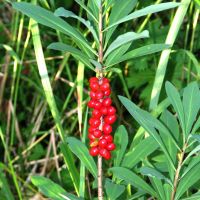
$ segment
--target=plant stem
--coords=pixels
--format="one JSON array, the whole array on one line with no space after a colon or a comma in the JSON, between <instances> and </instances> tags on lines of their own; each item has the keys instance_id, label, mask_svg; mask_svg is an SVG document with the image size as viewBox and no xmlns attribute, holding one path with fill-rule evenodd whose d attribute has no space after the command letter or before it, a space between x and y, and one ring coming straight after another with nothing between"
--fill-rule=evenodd
<instances>
[{"instance_id":1,"label":"plant stem","mask_svg":"<svg viewBox=\"0 0 200 200\"><path fill-rule=\"evenodd\" d=\"M99 50L98 59L101 64L103 64L103 31L102 33L103 27L103 20L102 9L103 11L102 0L100 5L99 12ZM98 159L98 200L103 200L103 188L102 183L103 179L102 170L102 158L99 154ZM103 78L103 65L102 68L96 70L99 76L99 79ZM103 119L101 119L101 122L100 129L102 129L103 123Z\"/></svg>"},{"instance_id":2,"label":"plant stem","mask_svg":"<svg viewBox=\"0 0 200 200\"><path fill-rule=\"evenodd\" d=\"M173 185L173 190L171 194L171 200L174 200L177 188L178 185L180 172L182 165L185 153L185 152L187 145L185 142L183 149L180 154L179 159L178 166L175 173Z\"/></svg>"}]
</instances>

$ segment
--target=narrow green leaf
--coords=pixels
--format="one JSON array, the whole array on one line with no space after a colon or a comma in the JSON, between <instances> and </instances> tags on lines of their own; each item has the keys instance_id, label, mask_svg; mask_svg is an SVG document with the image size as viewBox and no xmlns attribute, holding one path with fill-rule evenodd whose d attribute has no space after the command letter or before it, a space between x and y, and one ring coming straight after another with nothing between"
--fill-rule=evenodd
<instances>
[{"instance_id":1,"label":"narrow green leaf","mask_svg":"<svg viewBox=\"0 0 200 200\"><path fill-rule=\"evenodd\" d=\"M166 82L165 89L166 87L166 92L169 99L169 100L173 106L174 109L178 115L179 120L182 128L183 134L184 132L184 138L185 136L185 119L183 107L180 96L177 90L170 82Z\"/></svg>"},{"instance_id":2,"label":"narrow green leaf","mask_svg":"<svg viewBox=\"0 0 200 200\"><path fill-rule=\"evenodd\" d=\"M147 7L140 10L138 10L132 13L125 17L114 23L113 23L104 30L107 30L113 27L114 26L115 26L124 22L138 18L146 15L155 13L160 12L164 10L171 9L176 7L180 5L180 3L170 2L169 3L165 3L152 5Z\"/></svg>"},{"instance_id":3,"label":"narrow green leaf","mask_svg":"<svg viewBox=\"0 0 200 200\"><path fill-rule=\"evenodd\" d=\"M71 200L80 200L83 198L79 198L73 195L66 192L62 187L48 179L44 177L40 176L32 176L31 179L32 183L37 187L38 187L43 194L47 197L53 200L63 200L63 197L65 197Z\"/></svg>"},{"instance_id":4,"label":"narrow green leaf","mask_svg":"<svg viewBox=\"0 0 200 200\"><path fill-rule=\"evenodd\" d=\"M6 199L7 200L14 200L14 197L10 189L10 185L9 185L4 173L3 172L1 168L0 170L0 188L1 192L5 195ZM2 199L4 199L3 196Z\"/></svg>"},{"instance_id":5,"label":"narrow green leaf","mask_svg":"<svg viewBox=\"0 0 200 200\"><path fill-rule=\"evenodd\" d=\"M128 134L126 128L122 125L118 127L114 136L114 142L116 145L115 156L116 154L114 161L114 166L120 166L122 160L124 156L128 143Z\"/></svg>"},{"instance_id":6,"label":"narrow green leaf","mask_svg":"<svg viewBox=\"0 0 200 200\"><path fill-rule=\"evenodd\" d=\"M199 164L195 166L182 178L181 179L177 188L176 197L175 195L175 200L181 199L179 198L194 184L200 179L199 173L200 163Z\"/></svg>"},{"instance_id":7,"label":"narrow green leaf","mask_svg":"<svg viewBox=\"0 0 200 200\"><path fill-rule=\"evenodd\" d=\"M82 142L77 139L73 137L69 137L68 139L67 137L67 140L69 147L74 154L80 159L85 166L91 173L96 179L97 177L97 167L93 159L90 155L87 147Z\"/></svg>"},{"instance_id":8,"label":"narrow green leaf","mask_svg":"<svg viewBox=\"0 0 200 200\"><path fill-rule=\"evenodd\" d=\"M163 180L167 182L166 183L170 184L172 187L173 185L169 179L167 178L160 172L154 168L149 167L145 166L143 167L141 167L140 170L141 174L143 174L143 175L159 179L159 180Z\"/></svg>"},{"instance_id":9,"label":"narrow green leaf","mask_svg":"<svg viewBox=\"0 0 200 200\"><path fill-rule=\"evenodd\" d=\"M109 19L109 25L113 24L120 19L126 16L131 12L136 5L138 1L136 0L125 0L127 1L116 0L116 1L111 11L111 13ZM108 42L109 42L111 37L115 30L116 30L117 26L115 26L108 30L106 34L105 47L107 46Z\"/></svg>"},{"instance_id":10,"label":"narrow green leaf","mask_svg":"<svg viewBox=\"0 0 200 200\"><path fill-rule=\"evenodd\" d=\"M143 38L148 38L149 36L149 32L146 30L140 33L130 32L128 32L117 37L116 40L113 41L108 48L104 55L104 59L113 51L118 48L124 44L128 43L135 40Z\"/></svg>"},{"instance_id":11,"label":"narrow green leaf","mask_svg":"<svg viewBox=\"0 0 200 200\"><path fill-rule=\"evenodd\" d=\"M124 192L125 188L125 186L123 185L113 183L110 179L106 179L105 183L105 187L104 185L106 191L107 197L108 195L109 200L115 200Z\"/></svg>"},{"instance_id":12,"label":"narrow green leaf","mask_svg":"<svg viewBox=\"0 0 200 200\"><path fill-rule=\"evenodd\" d=\"M163 44L150 44L152 45L147 45L133 50L128 52L129 53L127 53L120 57L112 60L113 61L109 63L109 66L106 60L106 66L108 66L109 67L124 61L135 58L147 55L158 52L163 51L161 50L166 49L170 47L169 45Z\"/></svg>"},{"instance_id":13,"label":"narrow green leaf","mask_svg":"<svg viewBox=\"0 0 200 200\"><path fill-rule=\"evenodd\" d=\"M77 45L81 44L85 47L90 51L90 56L93 56L93 54L96 54L95 50L88 44L88 40L87 42L84 37L81 33L66 22L62 19L58 17L57 17L51 12L45 9L38 6L34 5L30 3L22 2L18 3L14 3L12 4L13 8L20 11L31 18L32 18L39 23L52 28L61 32L73 38Z\"/></svg>"},{"instance_id":14,"label":"narrow green leaf","mask_svg":"<svg viewBox=\"0 0 200 200\"><path fill-rule=\"evenodd\" d=\"M55 42L57 43L53 43L48 46L48 49L51 49L59 51L68 52L69 52L80 61L88 67L94 71L94 69L90 62L89 63L90 58L88 57L79 50L69 45L63 44L65 43Z\"/></svg>"},{"instance_id":15,"label":"narrow green leaf","mask_svg":"<svg viewBox=\"0 0 200 200\"><path fill-rule=\"evenodd\" d=\"M166 73L167 69L167 67L171 52L171 49L165 49L167 50L163 50L160 57L158 67L157 66L156 74L153 87L151 94L151 99L149 109L152 110L156 108L158 104L161 91ZM165 44L169 44L172 47L176 39L179 32L180 32L181 26L184 21L185 17L187 13L187 10L190 4L191 0L181 0L181 3L176 12L172 21L166 40L165 39Z\"/></svg>"},{"instance_id":16,"label":"narrow green leaf","mask_svg":"<svg viewBox=\"0 0 200 200\"><path fill-rule=\"evenodd\" d=\"M200 115L197 120L192 129L192 134L196 133L197 129L198 130L200 126Z\"/></svg>"},{"instance_id":17,"label":"narrow green leaf","mask_svg":"<svg viewBox=\"0 0 200 200\"><path fill-rule=\"evenodd\" d=\"M189 197L182 199L180 200L199 200L200 198L200 192L198 192Z\"/></svg>"},{"instance_id":18,"label":"narrow green leaf","mask_svg":"<svg viewBox=\"0 0 200 200\"><path fill-rule=\"evenodd\" d=\"M150 136L143 140L136 146L135 146L133 150L127 153L124 158L122 164L123 167L133 168L138 162L142 160L149 155L155 151L158 147L158 145L155 140L152 136Z\"/></svg>"},{"instance_id":19,"label":"narrow green leaf","mask_svg":"<svg viewBox=\"0 0 200 200\"><path fill-rule=\"evenodd\" d=\"M185 120L186 136L188 136L189 135L194 122L195 122L196 118L200 108L200 100L199 102L200 97L200 93L199 88L196 82L192 82L194 83L190 83L184 90L183 95L183 105L185 116Z\"/></svg>"},{"instance_id":20,"label":"narrow green leaf","mask_svg":"<svg viewBox=\"0 0 200 200\"><path fill-rule=\"evenodd\" d=\"M116 177L123 180L128 184L130 184L135 187L139 189L141 189L151 195L155 197L157 196L156 192L141 178L134 173L130 170L122 167L114 167L109 169L111 171L112 171L115 176Z\"/></svg>"},{"instance_id":21,"label":"narrow green leaf","mask_svg":"<svg viewBox=\"0 0 200 200\"><path fill-rule=\"evenodd\" d=\"M128 42L130 43L125 44L120 47L116 49L111 53L110 54L107 58L106 61L106 66L111 66L111 63L115 60L116 60L126 53L129 48L130 47L132 42Z\"/></svg>"},{"instance_id":22,"label":"narrow green leaf","mask_svg":"<svg viewBox=\"0 0 200 200\"><path fill-rule=\"evenodd\" d=\"M39 29L38 25L35 21L31 20L31 30L33 37L33 42L37 63L39 72L44 92L46 100L48 104L54 120L59 134L62 141L64 140L64 137L65 133L61 123L61 119L60 114L57 107L52 89L48 73L43 51L41 42ZM78 172L75 166L71 151L69 149L68 145L66 144L64 148L63 147L62 152L65 156L65 163L68 169L74 185L76 191L78 194L78 187L79 179Z\"/></svg>"},{"instance_id":23,"label":"narrow green leaf","mask_svg":"<svg viewBox=\"0 0 200 200\"><path fill-rule=\"evenodd\" d=\"M92 13L88 7L87 9L87 7L83 2L82 0L75 0L76 2L77 3L86 11L89 16L90 14L90 18L91 16L98 24L98 21Z\"/></svg>"},{"instance_id":24,"label":"narrow green leaf","mask_svg":"<svg viewBox=\"0 0 200 200\"><path fill-rule=\"evenodd\" d=\"M87 21L83 18L78 16L71 11L67 10L62 7L61 7L57 9L54 13L55 16L60 17L64 17L68 18L69 17L74 18L78 20L85 25L92 34L96 42L99 43L99 41L97 35L97 34L94 28L91 24L90 21Z\"/></svg>"},{"instance_id":25,"label":"narrow green leaf","mask_svg":"<svg viewBox=\"0 0 200 200\"><path fill-rule=\"evenodd\" d=\"M155 129L155 123L152 123L153 120L152 119L153 117L148 113L144 111L139 108L132 102L126 98L121 96L119 96L119 98L122 103L126 108L129 112L143 128L154 138L159 145L161 149L162 149L166 156L168 160L171 165L171 166L174 170L175 168L174 164L170 156L168 151L162 141L159 135Z\"/></svg>"},{"instance_id":26,"label":"narrow green leaf","mask_svg":"<svg viewBox=\"0 0 200 200\"><path fill-rule=\"evenodd\" d=\"M189 135L194 139L200 143L200 135L194 134Z\"/></svg>"}]
</instances>

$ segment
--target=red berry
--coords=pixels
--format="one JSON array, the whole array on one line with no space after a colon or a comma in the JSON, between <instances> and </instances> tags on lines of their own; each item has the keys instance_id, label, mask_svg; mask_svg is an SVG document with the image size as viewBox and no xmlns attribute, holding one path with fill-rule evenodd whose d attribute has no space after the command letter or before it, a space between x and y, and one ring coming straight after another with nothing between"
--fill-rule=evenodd
<instances>
[{"instance_id":1,"label":"red berry","mask_svg":"<svg viewBox=\"0 0 200 200\"><path fill-rule=\"evenodd\" d=\"M111 92L111 90L109 89L105 91L104 94L106 96L110 96Z\"/></svg>"},{"instance_id":2,"label":"red berry","mask_svg":"<svg viewBox=\"0 0 200 200\"><path fill-rule=\"evenodd\" d=\"M111 143L109 144L108 144L106 148L108 151L112 151L116 148L115 144Z\"/></svg>"},{"instance_id":3,"label":"red berry","mask_svg":"<svg viewBox=\"0 0 200 200\"><path fill-rule=\"evenodd\" d=\"M103 101L102 105L107 107L111 105L112 103L112 102L111 98L107 97L109 98L105 98Z\"/></svg>"},{"instance_id":4,"label":"red berry","mask_svg":"<svg viewBox=\"0 0 200 200\"><path fill-rule=\"evenodd\" d=\"M100 110L101 114L106 115L107 115L107 107L102 107Z\"/></svg>"},{"instance_id":5,"label":"red berry","mask_svg":"<svg viewBox=\"0 0 200 200\"><path fill-rule=\"evenodd\" d=\"M112 126L111 126L108 124L104 124L103 127L103 131L105 135L109 135L112 131Z\"/></svg>"},{"instance_id":6,"label":"red berry","mask_svg":"<svg viewBox=\"0 0 200 200\"><path fill-rule=\"evenodd\" d=\"M93 131L93 135L97 138L100 138L102 136L102 132L101 131L97 129L98 130Z\"/></svg>"},{"instance_id":7,"label":"red berry","mask_svg":"<svg viewBox=\"0 0 200 200\"><path fill-rule=\"evenodd\" d=\"M98 100L102 99L104 95L102 91L97 91L96 94L96 99Z\"/></svg>"},{"instance_id":8,"label":"red berry","mask_svg":"<svg viewBox=\"0 0 200 200\"><path fill-rule=\"evenodd\" d=\"M100 87L101 90L105 92L106 91L109 89L110 89L110 84L106 82L104 82Z\"/></svg>"},{"instance_id":9,"label":"red berry","mask_svg":"<svg viewBox=\"0 0 200 200\"><path fill-rule=\"evenodd\" d=\"M116 113L116 109L112 106L111 106L107 108L107 112L108 110L107 115L114 115Z\"/></svg>"},{"instance_id":10,"label":"red berry","mask_svg":"<svg viewBox=\"0 0 200 200\"><path fill-rule=\"evenodd\" d=\"M94 135L91 133L90 134L89 132L88 137L90 140L95 140L96 139Z\"/></svg>"},{"instance_id":11,"label":"red berry","mask_svg":"<svg viewBox=\"0 0 200 200\"><path fill-rule=\"evenodd\" d=\"M113 141L113 137L110 135L105 135L104 138L104 140L105 138L108 143L112 143Z\"/></svg>"},{"instance_id":12,"label":"red berry","mask_svg":"<svg viewBox=\"0 0 200 200\"><path fill-rule=\"evenodd\" d=\"M112 157L111 156L110 152L106 149L100 149L99 152L100 155L107 160L108 160Z\"/></svg>"},{"instance_id":13,"label":"red berry","mask_svg":"<svg viewBox=\"0 0 200 200\"><path fill-rule=\"evenodd\" d=\"M94 108L95 104L95 101L94 100L90 100L88 103L88 107L90 108Z\"/></svg>"},{"instance_id":14,"label":"red berry","mask_svg":"<svg viewBox=\"0 0 200 200\"><path fill-rule=\"evenodd\" d=\"M96 93L94 91L90 91L90 95L91 99L95 99L96 97Z\"/></svg>"},{"instance_id":15,"label":"red berry","mask_svg":"<svg viewBox=\"0 0 200 200\"><path fill-rule=\"evenodd\" d=\"M116 115L109 115L111 116L106 116L104 120L106 124L113 124L116 120Z\"/></svg>"},{"instance_id":16,"label":"red berry","mask_svg":"<svg viewBox=\"0 0 200 200\"><path fill-rule=\"evenodd\" d=\"M105 78L103 78L103 83L109 83L110 82L109 79Z\"/></svg>"},{"instance_id":17,"label":"red berry","mask_svg":"<svg viewBox=\"0 0 200 200\"><path fill-rule=\"evenodd\" d=\"M92 111L92 115L93 117L98 119L101 118L102 114L99 110L95 109Z\"/></svg>"},{"instance_id":18,"label":"red berry","mask_svg":"<svg viewBox=\"0 0 200 200\"><path fill-rule=\"evenodd\" d=\"M98 78L96 77L91 77L89 80L90 83L95 82L99 83L98 82Z\"/></svg>"},{"instance_id":19,"label":"red berry","mask_svg":"<svg viewBox=\"0 0 200 200\"><path fill-rule=\"evenodd\" d=\"M90 133L94 133L92 132L98 129L97 128L92 126L91 125L88 129L89 134Z\"/></svg>"},{"instance_id":20,"label":"red berry","mask_svg":"<svg viewBox=\"0 0 200 200\"><path fill-rule=\"evenodd\" d=\"M98 147L92 147L89 152L91 156L97 156L99 154L99 150Z\"/></svg>"},{"instance_id":21,"label":"red berry","mask_svg":"<svg viewBox=\"0 0 200 200\"><path fill-rule=\"evenodd\" d=\"M100 148L106 148L108 143L107 143L106 139L100 139L98 144Z\"/></svg>"},{"instance_id":22,"label":"red berry","mask_svg":"<svg viewBox=\"0 0 200 200\"><path fill-rule=\"evenodd\" d=\"M102 106L102 103L98 101L96 101L94 105L94 108L98 110L100 110Z\"/></svg>"},{"instance_id":23,"label":"red berry","mask_svg":"<svg viewBox=\"0 0 200 200\"><path fill-rule=\"evenodd\" d=\"M89 124L94 127L99 127L101 123L101 121L99 119L91 118L90 117Z\"/></svg>"},{"instance_id":24,"label":"red berry","mask_svg":"<svg viewBox=\"0 0 200 200\"><path fill-rule=\"evenodd\" d=\"M94 92L99 90L99 84L95 82L91 82L90 85L91 90L94 91Z\"/></svg>"}]
</instances>

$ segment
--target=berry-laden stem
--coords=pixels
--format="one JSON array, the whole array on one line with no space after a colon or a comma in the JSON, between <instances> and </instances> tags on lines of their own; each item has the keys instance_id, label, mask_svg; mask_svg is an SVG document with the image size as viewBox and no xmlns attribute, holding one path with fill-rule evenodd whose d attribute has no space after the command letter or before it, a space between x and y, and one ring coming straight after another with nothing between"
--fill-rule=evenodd
<instances>
[{"instance_id":1,"label":"berry-laden stem","mask_svg":"<svg viewBox=\"0 0 200 200\"><path fill-rule=\"evenodd\" d=\"M100 64L103 64L103 33L102 31L103 25L102 6L102 0L101 0L100 4L99 13L99 60ZM102 157L100 154L98 157L98 200L103 200L103 178L102 161ZM103 78L103 72L102 68L99 72L99 77L100 79ZM102 130L103 124L103 120L101 117L101 123L100 127Z\"/></svg>"}]
</instances>

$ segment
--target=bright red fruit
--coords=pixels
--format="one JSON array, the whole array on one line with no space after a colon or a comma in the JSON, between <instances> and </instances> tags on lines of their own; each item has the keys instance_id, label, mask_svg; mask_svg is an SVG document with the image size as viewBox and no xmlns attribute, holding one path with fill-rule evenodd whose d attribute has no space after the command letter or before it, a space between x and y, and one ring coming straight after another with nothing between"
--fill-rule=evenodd
<instances>
[{"instance_id":1,"label":"bright red fruit","mask_svg":"<svg viewBox=\"0 0 200 200\"><path fill-rule=\"evenodd\" d=\"M109 124L113 124L116 120L116 115L109 115L111 116L106 116L104 120L105 122L105 123Z\"/></svg>"},{"instance_id":2,"label":"bright red fruit","mask_svg":"<svg viewBox=\"0 0 200 200\"><path fill-rule=\"evenodd\" d=\"M105 139L100 139L98 144L100 148L106 148L108 143L107 144L107 140Z\"/></svg>"},{"instance_id":3,"label":"bright red fruit","mask_svg":"<svg viewBox=\"0 0 200 200\"><path fill-rule=\"evenodd\" d=\"M94 91L90 91L90 95L91 99L95 99L96 97L96 93Z\"/></svg>"},{"instance_id":4,"label":"bright red fruit","mask_svg":"<svg viewBox=\"0 0 200 200\"><path fill-rule=\"evenodd\" d=\"M97 129L98 130L93 131L93 135L97 138L100 138L102 136L102 132L101 131Z\"/></svg>"},{"instance_id":5,"label":"bright red fruit","mask_svg":"<svg viewBox=\"0 0 200 200\"><path fill-rule=\"evenodd\" d=\"M99 110L95 109L92 111L92 117L99 119L101 118L102 114Z\"/></svg>"},{"instance_id":6,"label":"bright red fruit","mask_svg":"<svg viewBox=\"0 0 200 200\"><path fill-rule=\"evenodd\" d=\"M89 132L88 137L90 140L95 140L96 139L94 135L91 133L90 134Z\"/></svg>"},{"instance_id":7,"label":"bright red fruit","mask_svg":"<svg viewBox=\"0 0 200 200\"><path fill-rule=\"evenodd\" d=\"M105 98L102 103L102 105L107 107L111 105L112 103L112 102L111 98L107 97L109 98Z\"/></svg>"},{"instance_id":8,"label":"bright red fruit","mask_svg":"<svg viewBox=\"0 0 200 200\"><path fill-rule=\"evenodd\" d=\"M106 115L107 115L107 107L102 107L100 110L101 114Z\"/></svg>"},{"instance_id":9,"label":"bright red fruit","mask_svg":"<svg viewBox=\"0 0 200 200\"><path fill-rule=\"evenodd\" d=\"M103 83L109 83L110 82L108 78L103 78Z\"/></svg>"},{"instance_id":10,"label":"bright red fruit","mask_svg":"<svg viewBox=\"0 0 200 200\"><path fill-rule=\"evenodd\" d=\"M89 80L90 83L95 82L99 83L98 82L98 78L96 77L91 77Z\"/></svg>"},{"instance_id":11,"label":"bright red fruit","mask_svg":"<svg viewBox=\"0 0 200 200\"><path fill-rule=\"evenodd\" d=\"M87 105L88 105L89 108L94 108L96 102L94 100L90 100Z\"/></svg>"},{"instance_id":12,"label":"bright red fruit","mask_svg":"<svg viewBox=\"0 0 200 200\"><path fill-rule=\"evenodd\" d=\"M107 115L114 115L116 113L116 109L112 106L111 106L107 108Z\"/></svg>"},{"instance_id":13,"label":"bright red fruit","mask_svg":"<svg viewBox=\"0 0 200 200\"><path fill-rule=\"evenodd\" d=\"M98 101L96 101L93 108L98 109L96 110L100 110L102 106L102 103Z\"/></svg>"},{"instance_id":14,"label":"bright red fruit","mask_svg":"<svg viewBox=\"0 0 200 200\"><path fill-rule=\"evenodd\" d=\"M110 84L106 82L104 82L100 87L101 90L105 92L106 91L109 89L110 89Z\"/></svg>"},{"instance_id":15,"label":"bright red fruit","mask_svg":"<svg viewBox=\"0 0 200 200\"><path fill-rule=\"evenodd\" d=\"M108 124L104 124L103 127L103 131L105 135L109 135L112 131L112 126L111 126Z\"/></svg>"},{"instance_id":16,"label":"bright red fruit","mask_svg":"<svg viewBox=\"0 0 200 200\"><path fill-rule=\"evenodd\" d=\"M99 89L99 84L95 82L91 82L90 85L91 90L94 91L98 91Z\"/></svg>"},{"instance_id":17,"label":"bright red fruit","mask_svg":"<svg viewBox=\"0 0 200 200\"><path fill-rule=\"evenodd\" d=\"M95 95L96 99L98 100L102 99L104 95L102 91L97 91Z\"/></svg>"},{"instance_id":18,"label":"bright red fruit","mask_svg":"<svg viewBox=\"0 0 200 200\"><path fill-rule=\"evenodd\" d=\"M109 89L105 91L104 94L106 96L110 96L111 92L111 90Z\"/></svg>"},{"instance_id":19,"label":"bright red fruit","mask_svg":"<svg viewBox=\"0 0 200 200\"><path fill-rule=\"evenodd\" d=\"M110 152L106 149L100 149L99 152L99 154L107 160L108 160L112 157L111 156Z\"/></svg>"},{"instance_id":20,"label":"bright red fruit","mask_svg":"<svg viewBox=\"0 0 200 200\"><path fill-rule=\"evenodd\" d=\"M111 143L107 145L106 149L110 151L116 150L114 149L116 148L115 144Z\"/></svg>"},{"instance_id":21,"label":"bright red fruit","mask_svg":"<svg viewBox=\"0 0 200 200\"><path fill-rule=\"evenodd\" d=\"M95 127L99 127L101 122L99 119L94 118L90 118L89 123L91 126Z\"/></svg>"},{"instance_id":22,"label":"bright red fruit","mask_svg":"<svg viewBox=\"0 0 200 200\"><path fill-rule=\"evenodd\" d=\"M99 154L99 150L98 147L91 147L90 151L89 152L91 156L97 156Z\"/></svg>"},{"instance_id":23,"label":"bright red fruit","mask_svg":"<svg viewBox=\"0 0 200 200\"><path fill-rule=\"evenodd\" d=\"M89 134L90 133L94 133L92 132L98 129L97 128L92 126L91 125L88 129Z\"/></svg>"},{"instance_id":24,"label":"bright red fruit","mask_svg":"<svg viewBox=\"0 0 200 200\"><path fill-rule=\"evenodd\" d=\"M113 141L113 137L110 135L105 135L104 138L104 140L105 138L108 143L112 143Z\"/></svg>"}]
</instances>

